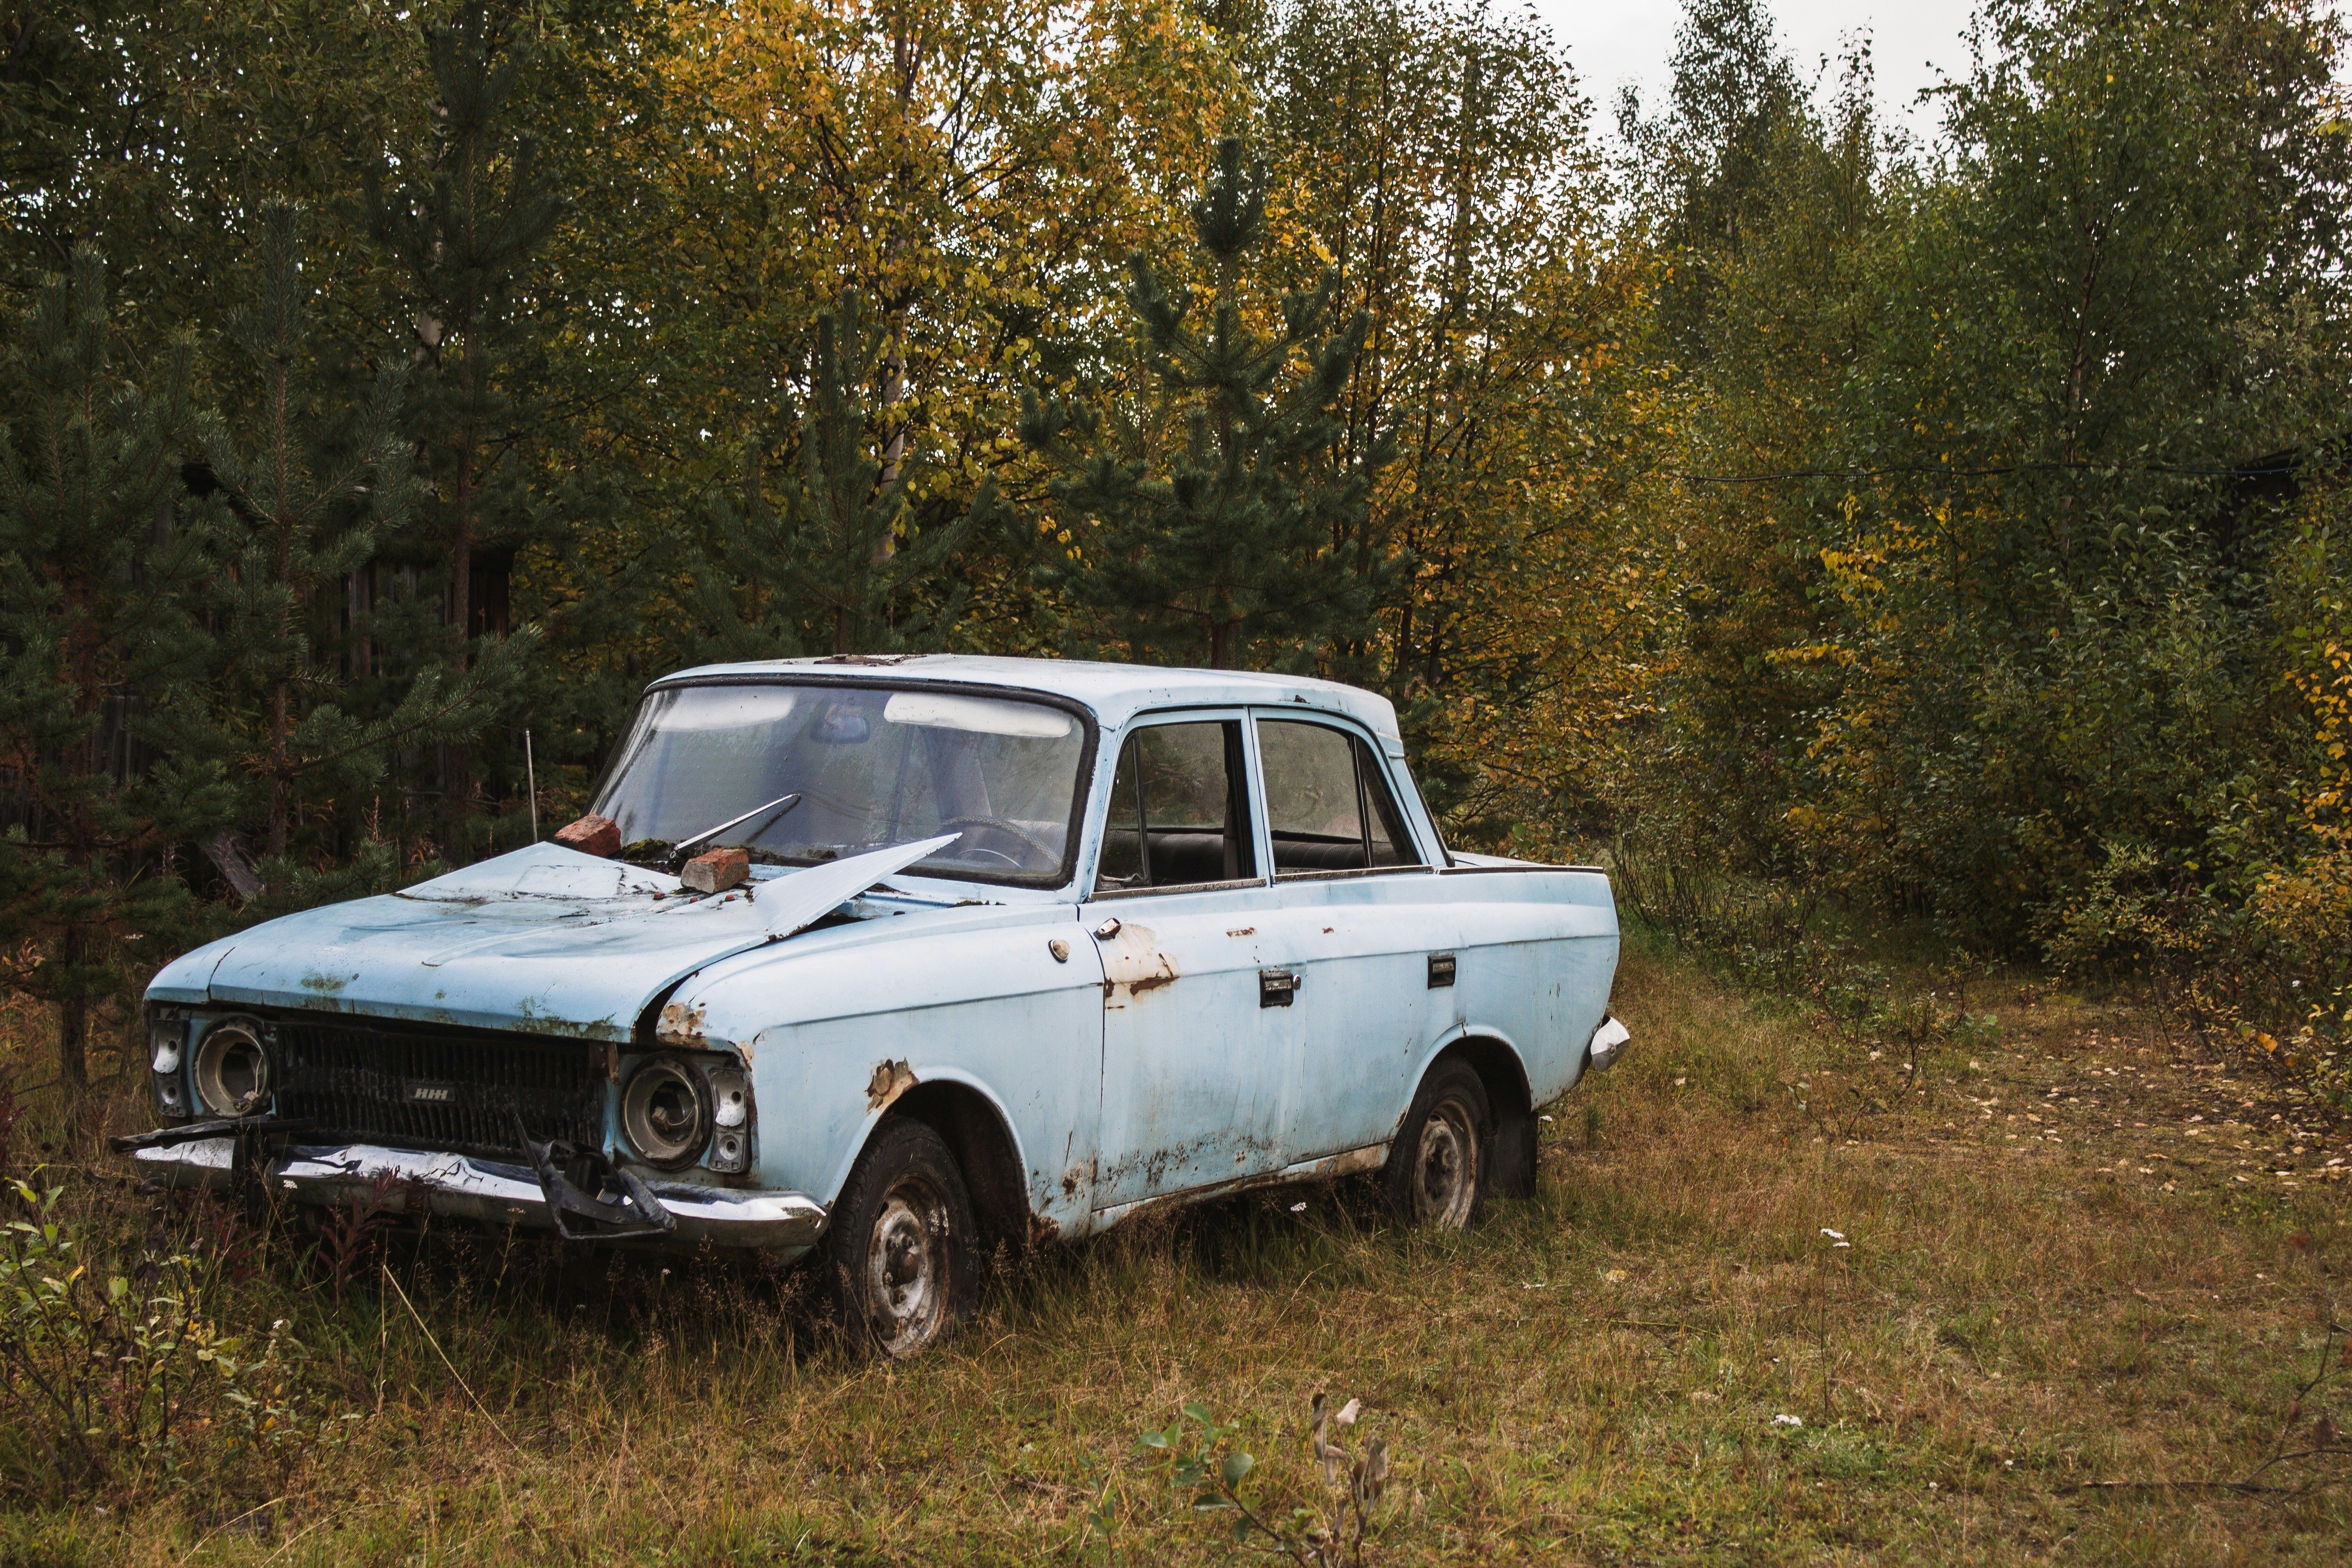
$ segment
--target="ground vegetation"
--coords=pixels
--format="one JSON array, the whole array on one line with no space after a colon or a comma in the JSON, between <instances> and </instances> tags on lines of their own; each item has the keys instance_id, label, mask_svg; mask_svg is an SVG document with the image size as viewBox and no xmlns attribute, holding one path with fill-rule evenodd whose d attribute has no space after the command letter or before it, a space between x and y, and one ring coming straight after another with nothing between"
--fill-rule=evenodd
<instances>
[{"instance_id":1,"label":"ground vegetation","mask_svg":"<svg viewBox=\"0 0 2352 1568\"><path fill-rule=\"evenodd\" d=\"M1888 964L1879 1022L1859 1026L1642 939L1628 956L1617 999L1641 1046L1623 1067L1546 1113L1538 1190L1465 1236L1401 1234L1368 1184L1230 1200L1171 1223L1046 1252L998 1279L967 1333L912 1367L860 1362L826 1329L806 1280L725 1259L587 1258L522 1238L396 1224L367 1195L315 1226L267 1207L148 1205L64 1158L43 1115L15 1124L0 1343L15 1406L0 1428L0 1554L26 1563L678 1562L1216 1562L1238 1521L1220 1488L1302 1553L1352 1541L1361 1497L1367 1563L1809 1561L1821 1557L2209 1562L2273 1553L2326 1558L2347 1529L2346 1191L2352 1143L2315 1097L2204 1049L2159 1014L2019 972L1952 978L1906 959Z\"/></svg>"}]
</instances>

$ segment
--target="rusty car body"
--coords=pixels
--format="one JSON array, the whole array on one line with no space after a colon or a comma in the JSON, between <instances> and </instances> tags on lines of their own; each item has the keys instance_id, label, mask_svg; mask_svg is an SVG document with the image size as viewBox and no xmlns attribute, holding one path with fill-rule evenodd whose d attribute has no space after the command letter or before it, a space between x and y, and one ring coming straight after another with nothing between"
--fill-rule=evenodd
<instances>
[{"instance_id":1,"label":"rusty car body","mask_svg":"<svg viewBox=\"0 0 2352 1568\"><path fill-rule=\"evenodd\" d=\"M1538 1110L1622 1050L1626 1032L1606 1014L1620 939L1609 880L1598 871L1449 852L1411 776L1391 704L1364 690L1290 676L950 656L793 660L694 668L653 683L591 806L623 846L610 858L541 842L395 892L276 919L192 952L163 969L147 993L158 1130L118 1142L164 1184L224 1184L241 1173L310 1204L373 1190L452 1215L609 1242L740 1245L821 1255L848 1318L894 1354L920 1349L952 1325L985 1248L1096 1232L1155 1206L1261 1184L1375 1171L1409 1219L1466 1226L1488 1196L1532 1190ZM677 873L689 847L748 862L731 884L698 892Z\"/></svg>"}]
</instances>

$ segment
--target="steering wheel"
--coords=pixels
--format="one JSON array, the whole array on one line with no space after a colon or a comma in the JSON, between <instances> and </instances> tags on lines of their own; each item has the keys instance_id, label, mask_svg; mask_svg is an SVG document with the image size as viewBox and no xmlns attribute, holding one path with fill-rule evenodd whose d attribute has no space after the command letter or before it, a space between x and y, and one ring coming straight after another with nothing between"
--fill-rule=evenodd
<instances>
[{"instance_id":1,"label":"steering wheel","mask_svg":"<svg viewBox=\"0 0 2352 1568\"><path fill-rule=\"evenodd\" d=\"M970 816L955 816L942 819L939 825L941 830L974 830L1000 835L1035 853L1035 861L1026 861L981 845L967 845L968 851L990 855L1004 860L1016 870L1026 869L1032 865L1057 865L1061 853L1033 835L997 819Z\"/></svg>"}]
</instances>

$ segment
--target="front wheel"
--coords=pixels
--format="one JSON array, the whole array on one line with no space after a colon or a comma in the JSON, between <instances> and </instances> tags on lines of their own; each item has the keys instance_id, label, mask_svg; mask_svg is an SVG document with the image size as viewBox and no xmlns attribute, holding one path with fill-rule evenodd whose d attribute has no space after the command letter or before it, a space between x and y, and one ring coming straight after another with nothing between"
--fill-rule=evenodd
<instances>
[{"instance_id":1,"label":"front wheel","mask_svg":"<svg viewBox=\"0 0 2352 1568\"><path fill-rule=\"evenodd\" d=\"M1469 1228L1483 1206L1493 1127L1490 1104L1481 1079L1465 1063L1443 1061L1426 1076L1391 1149L1383 1173L1383 1184L1391 1205L1404 1223L1456 1230Z\"/></svg>"},{"instance_id":2,"label":"front wheel","mask_svg":"<svg viewBox=\"0 0 2352 1568\"><path fill-rule=\"evenodd\" d=\"M973 1289L972 1212L968 1192L953 1157L937 1132L922 1122L894 1117L884 1121L858 1159L835 1205L823 1246L832 1294L854 1346L895 1360L914 1356L947 1337L970 1306Z\"/></svg>"}]
</instances>

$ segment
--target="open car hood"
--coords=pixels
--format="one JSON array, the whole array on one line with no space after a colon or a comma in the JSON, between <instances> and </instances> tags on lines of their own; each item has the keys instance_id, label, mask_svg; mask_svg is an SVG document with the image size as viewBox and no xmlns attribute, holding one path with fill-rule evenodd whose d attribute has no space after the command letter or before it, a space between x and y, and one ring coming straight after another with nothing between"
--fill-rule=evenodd
<instances>
[{"instance_id":1,"label":"open car hood","mask_svg":"<svg viewBox=\"0 0 2352 1568\"><path fill-rule=\"evenodd\" d=\"M878 850L704 896L688 893L676 877L541 843L392 894L334 905L272 921L191 953L164 969L148 993L151 999L335 1011L626 1043L644 1007L682 977L722 957L789 937L870 887L951 842L952 836Z\"/></svg>"}]
</instances>

